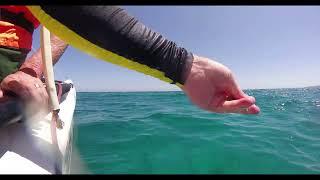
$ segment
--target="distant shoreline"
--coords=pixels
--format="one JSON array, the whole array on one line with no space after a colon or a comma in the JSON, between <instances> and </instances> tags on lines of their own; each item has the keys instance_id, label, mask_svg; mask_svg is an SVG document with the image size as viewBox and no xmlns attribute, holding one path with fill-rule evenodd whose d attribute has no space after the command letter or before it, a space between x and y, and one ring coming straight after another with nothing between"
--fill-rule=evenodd
<instances>
[{"instance_id":1,"label":"distant shoreline","mask_svg":"<svg viewBox=\"0 0 320 180\"><path fill-rule=\"evenodd\" d=\"M143 93L158 92L183 92L181 91L170 91L172 90L168 91L153 91L149 90L151 91L77 91L80 92L84 92L89 93L87 92L92 93Z\"/></svg>"},{"instance_id":2,"label":"distant shoreline","mask_svg":"<svg viewBox=\"0 0 320 180\"><path fill-rule=\"evenodd\" d=\"M163 92L183 92L180 90L175 90L159 91L152 90L138 91L86 91L80 90L77 92L94 93L155 93L160 92L158 93ZM258 88L244 89L244 91L257 90L271 90L288 89L295 89L312 88L320 88L320 85L316 85L318 86L311 86L301 87L281 88Z\"/></svg>"}]
</instances>

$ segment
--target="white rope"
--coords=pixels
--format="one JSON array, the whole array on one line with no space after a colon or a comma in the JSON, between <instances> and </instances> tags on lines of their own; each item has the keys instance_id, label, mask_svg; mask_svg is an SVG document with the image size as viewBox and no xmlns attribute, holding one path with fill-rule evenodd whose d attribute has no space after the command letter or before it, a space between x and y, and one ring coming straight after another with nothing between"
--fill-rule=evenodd
<instances>
[{"instance_id":1,"label":"white rope","mask_svg":"<svg viewBox=\"0 0 320 180\"><path fill-rule=\"evenodd\" d=\"M51 127L51 131L52 143L55 149L55 154L57 158L56 160L55 167L57 172L55 173L61 173L61 165L62 161L59 148L57 136L56 128L62 128L58 114L60 109L54 80L54 75L52 62L51 45L50 36L50 32L46 28L42 26L40 34L41 43L40 41L41 46L42 58L44 69L44 73L46 82L46 86L48 94L50 101L50 107L52 111Z\"/></svg>"}]
</instances>

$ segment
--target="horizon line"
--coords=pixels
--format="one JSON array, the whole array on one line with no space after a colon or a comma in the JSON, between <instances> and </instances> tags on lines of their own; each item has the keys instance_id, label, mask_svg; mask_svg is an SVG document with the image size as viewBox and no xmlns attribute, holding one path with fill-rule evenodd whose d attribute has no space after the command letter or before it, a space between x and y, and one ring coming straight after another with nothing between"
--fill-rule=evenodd
<instances>
[{"instance_id":1,"label":"horizon line","mask_svg":"<svg viewBox=\"0 0 320 180\"><path fill-rule=\"evenodd\" d=\"M131 90L127 91L123 90L80 90L77 92L105 92L109 93L120 92L124 93L129 92L184 92L181 90ZM251 90L268 90L285 89L293 89L310 88L315 88L320 87L320 85L315 85L313 86L294 87L290 87L272 88L249 88L243 89L244 91Z\"/></svg>"}]
</instances>

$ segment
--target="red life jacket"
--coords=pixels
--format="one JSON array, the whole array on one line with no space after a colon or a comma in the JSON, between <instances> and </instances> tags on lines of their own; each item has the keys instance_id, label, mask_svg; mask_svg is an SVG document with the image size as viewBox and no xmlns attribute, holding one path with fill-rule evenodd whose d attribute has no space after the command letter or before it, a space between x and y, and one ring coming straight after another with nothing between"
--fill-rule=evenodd
<instances>
[{"instance_id":1,"label":"red life jacket","mask_svg":"<svg viewBox=\"0 0 320 180\"><path fill-rule=\"evenodd\" d=\"M29 52L32 46L32 38L33 32L40 24L38 20L31 13L26 6L0 6L0 47L10 48L22 51Z\"/></svg>"}]
</instances>

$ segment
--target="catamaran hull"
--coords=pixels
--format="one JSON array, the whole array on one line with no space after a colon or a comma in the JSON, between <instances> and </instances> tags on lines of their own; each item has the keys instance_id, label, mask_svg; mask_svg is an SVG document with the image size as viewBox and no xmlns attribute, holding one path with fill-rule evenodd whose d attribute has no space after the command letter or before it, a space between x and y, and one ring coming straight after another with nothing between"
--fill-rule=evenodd
<instances>
[{"instance_id":1,"label":"catamaran hull","mask_svg":"<svg viewBox=\"0 0 320 180\"><path fill-rule=\"evenodd\" d=\"M51 112L43 118L36 120L25 119L22 123L14 123L0 129L0 174L58 174L62 173L65 174L70 173L71 155L72 150L73 122L73 118L76 102L76 91L73 86L68 92L62 96L62 101L60 104L60 109L59 116L64 124L63 128L61 129L56 128L58 146L52 142L51 129ZM66 83L72 83L71 79L66 81Z\"/></svg>"}]
</instances>

